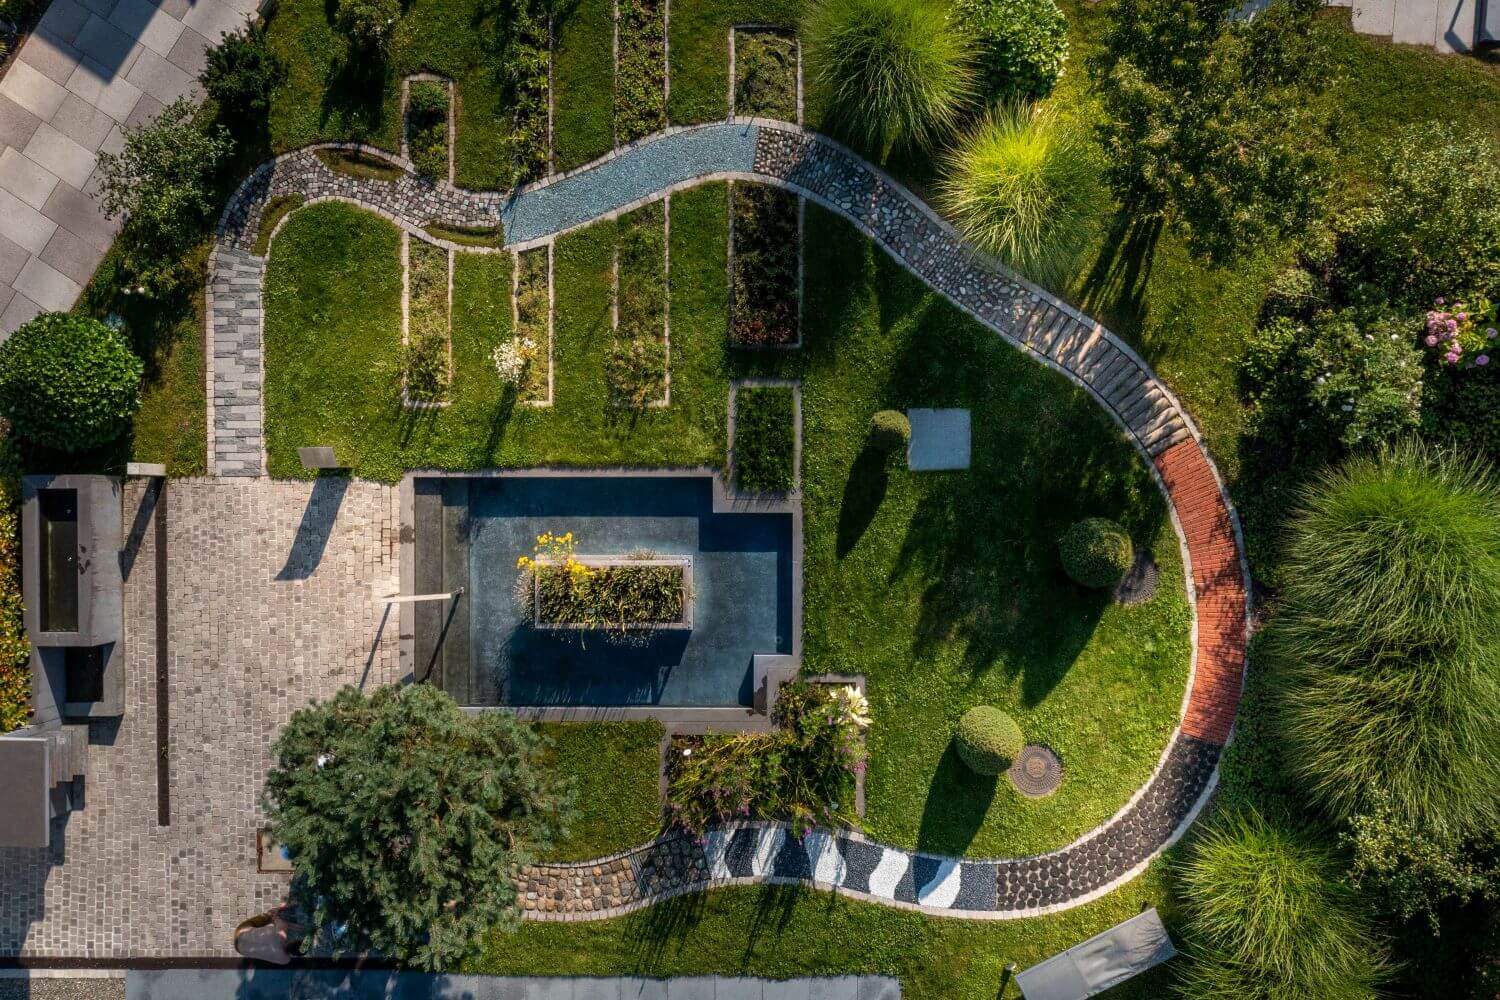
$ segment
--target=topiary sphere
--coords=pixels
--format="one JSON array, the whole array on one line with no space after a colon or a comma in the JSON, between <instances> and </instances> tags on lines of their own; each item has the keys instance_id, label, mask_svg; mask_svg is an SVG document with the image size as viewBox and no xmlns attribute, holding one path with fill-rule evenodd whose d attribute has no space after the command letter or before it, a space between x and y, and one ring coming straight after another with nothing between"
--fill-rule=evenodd
<instances>
[{"instance_id":1,"label":"topiary sphere","mask_svg":"<svg viewBox=\"0 0 1500 1000\"><path fill-rule=\"evenodd\" d=\"M998 775L1010 767L1024 746L1024 739L1021 729L1012 717L994 707L981 705L970 709L961 717L955 736L956 749L959 756L970 769L981 775Z\"/></svg>"},{"instance_id":2,"label":"topiary sphere","mask_svg":"<svg viewBox=\"0 0 1500 1000\"><path fill-rule=\"evenodd\" d=\"M1100 589L1114 587L1130 569L1134 559L1133 545L1128 534L1115 522L1102 518L1088 518L1074 524L1059 540L1059 549L1063 568L1070 578L1082 586Z\"/></svg>"},{"instance_id":3,"label":"topiary sphere","mask_svg":"<svg viewBox=\"0 0 1500 1000\"><path fill-rule=\"evenodd\" d=\"M53 449L72 452L92 449L114 440L126 431L139 405L139 393L143 367L123 335L91 317L64 313L46 313L21 326L0 348L0 409L19 438Z\"/></svg>"},{"instance_id":4,"label":"topiary sphere","mask_svg":"<svg viewBox=\"0 0 1500 1000\"><path fill-rule=\"evenodd\" d=\"M905 414L896 410L881 410L874 414L871 421L869 438L871 446L882 452L893 452L906 446L910 442L911 430L909 420Z\"/></svg>"}]
</instances>

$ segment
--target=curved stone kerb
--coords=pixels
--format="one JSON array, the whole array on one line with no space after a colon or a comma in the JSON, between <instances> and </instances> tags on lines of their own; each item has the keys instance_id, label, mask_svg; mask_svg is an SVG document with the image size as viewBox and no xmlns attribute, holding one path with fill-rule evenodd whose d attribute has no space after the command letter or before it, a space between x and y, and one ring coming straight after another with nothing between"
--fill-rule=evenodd
<instances>
[{"instance_id":1,"label":"curved stone kerb","mask_svg":"<svg viewBox=\"0 0 1500 1000\"><path fill-rule=\"evenodd\" d=\"M250 253L261 209L276 194L299 194L310 200L338 198L364 205L412 229L434 221L473 225L505 220L508 246L538 240L620 213L683 185L740 176L784 186L844 216L939 293L1011 343L1090 391L1146 458L1168 497L1190 575L1189 596L1195 607L1194 660L1181 723L1148 783L1102 827L1062 850L1036 858L978 861L909 854L845 834L823 833L846 873L838 879L819 878L819 864L836 864L835 855L771 841L774 823L717 832L704 846L670 836L618 857L582 866L544 866L527 872L531 914L611 915L682 892L743 881L813 881L891 904L953 915L1025 916L1081 904L1132 877L1184 832L1213 790L1219 752L1230 736L1244 670L1249 592L1238 523L1222 483L1181 404L1135 352L1099 325L969 246L918 197L840 145L796 126L753 119L675 129L624 148L576 171L526 187L509 196L473 193L406 175L391 183L333 173L309 150L286 155L254 172L226 209L212 266L210 301L214 403L239 408L213 411L211 427L216 473L255 475L262 465L247 459L249 440L259 441L260 291L264 262ZM993 877L993 902L986 906L973 886ZM254 400L219 392L226 383Z\"/></svg>"}]
</instances>

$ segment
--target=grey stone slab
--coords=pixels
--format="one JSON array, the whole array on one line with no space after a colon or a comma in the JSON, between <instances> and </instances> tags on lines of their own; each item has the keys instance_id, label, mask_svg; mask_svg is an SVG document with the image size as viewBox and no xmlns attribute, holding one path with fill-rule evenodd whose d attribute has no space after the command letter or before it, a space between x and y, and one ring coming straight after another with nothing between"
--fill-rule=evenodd
<instances>
[{"instance_id":1,"label":"grey stone slab","mask_svg":"<svg viewBox=\"0 0 1500 1000\"><path fill-rule=\"evenodd\" d=\"M57 229L57 223L0 186L0 234L23 247L31 254L40 254Z\"/></svg>"},{"instance_id":2,"label":"grey stone slab","mask_svg":"<svg viewBox=\"0 0 1500 1000\"><path fill-rule=\"evenodd\" d=\"M6 237L0 235L0 282L8 286L12 283L31 254L28 250Z\"/></svg>"},{"instance_id":3,"label":"grey stone slab","mask_svg":"<svg viewBox=\"0 0 1500 1000\"><path fill-rule=\"evenodd\" d=\"M117 0L77 0L80 4L92 13L107 18L112 11Z\"/></svg>"},{"instance_id":4,"label":"grey stone slab","mask_svg":"<svg viewBox=\"0 0 1500 1000\"><path fill-rule=\"evenodd\" d=\"M901 991L898 981L885 977L866 976L860 978L858 987L857 1000L901 1000Z\"/></svg>"},{"instance_id":5,"label":"grey stone slab","mask_svg":"<svg viewBox=\"0 0 1500 1000\"><path fill-rule=\"evenodd\" d=\"M48 120L61 104L66 93L65 88L25 62L14 62L0 82L0 95L9 99L42 120Z\"/></svg>"},{"instance_id":6,"label":"grey stone slab","mask_svg":"<svg viewBox=\"0 0 1500 1000\"><path fill-rule=\"evenodd\" d=\"M667 981L667 1000L716 1000L716 990L717 977L683 977Z\"/></svg>"},{"instance_id":7,"label":"grey stone slab","mask_svg":"<svg viewBox=\"0 0 1500 1000\"><path fill-rule=\"evenodd\" d=\"M40 255L41 260L81 285L87 284L102 257L100 252L67 229L59 228Z\"/></svg>"},{"instance_id":8,"label":"grey stone slab","mask_svg":"<svg viewBox=\"0 0 1500 1000\"><path fill-rule=\"evenodd\" d=\"M170 16L178 20L183 20L192 6L191 0L161 0L159 7Z\"/></svg>"},{"instance_id":9,"label":"grey stone slab","mask_svg":"<svg viewBox=\"0 0 1500 1000\"><path fill-rule=\"evenodd\" d=\"M67 42L65 34L40 28L24 44L17 58L36 69L60 85L64 85L81 58L81 53ZM86 18L88 13L74 3L73 9ZM55 8L49 7L49 15Z\"/></svg>"},{"instance_id":10,"label":"grey stone slab","mask_svg":"<svg viewBox=\"0 0 1500 1000\"><path fill-rule=\"evenodd\" d=\"M123 122L123 126L127 131L137 129L153 121L164 108L164 104L149 94L142 93L133 109Z\"/></svg>"},{"instance_id":11,"label":"grey stone slab","mask_svg":"<svg viewBox=\"0 0 1500 1000\"><path fill-rule=\"evenodd\" d=\"M202 73L207 61L207 51L213 44L205 36L190 28L185 28L167 54L168 60L195 79Z\"/></svg>"},{"instance_id":12,"label":"grey stone slab","mask_svg":"<svg viewBox=\"0 0 1500 1000\"><path fill-rule=\"evenodd\" d=\"M52 0L38 23L38 33L50 35L58 42L65 43L71 48L79 32L87 22L90 14L89 8L76 0Z\"/></svg>"},{"instance_id":13,"label":"grey stone slab","mask_svg":"<svg viewBox=\"0 0 1500 1000\"><path fill-rule=\"evenodd\" d=\"M65 311L71 308L81 290L81 286L38 258L31 258L23 267L14 284L17 292L26 296L49 311Z\"/></svg>"},{"instance_id":14,"label":"grey stone slab","mask_svg":"<svg viewBox=\"0 0 1500 1000\"><path fill-rule=\"evenodd\" d=\"M26 145L42 120L34 114L8 98L0 95L0 144L11 146L20 149Z\"/></svg>"},{"instance_id":15,"label":"grey stone slab","mask_svg":"<svg viewBox=\"0 0 1500 1000\"><path fill-rule=\"evenodd\" d=\"M42 123L23 151L26 157L50 171L63 181L81 189L93 172L96 165L97 159L93 152L68 137L47 123Z\"/></svg>"},{"instance_id":16,"label":"grey stone slab","mask_svg":"<svg viewBox=\"0 0 1500 1000\"><path fill-rule=\"evenodd\" d=\"M795 979L793 980L765 981L763 985L764 994L764 1000L810 1000L811 992L811 981L807 979Z\"/></svg>"},{"instance_id":17,"label":"grey stone slab","mask_svg":"<svg viewBox=\"0 0 1500 1000\"><path fill-rule=\"evenodd\" d=\"M109 16L109 21L151 51L163 56L169 52L185 28L182 20L173 16L148 0L119 0Z\"/></svg>"},{"instance_id":18,"label":"grey stone slab","mask_svg":"<svg viewBox=\"0 0 1500 1000\"><path fill-rule=\"evenodd\" d=\"M98 153L119 153L125 145L125 134L120 125L113 124L99 150ZM91 197L97 197L96 188L91 185L99 173L96 167L96 170L84 187L83 191Z\"/></svg>"},{"instance_id":19,"label":"grey stone slab","mask_svg":"<svg viewBox=\"0 0 1500 1000\"><path fill-rule=\"evenodd\" d=\"M913 471L961 470L969 468L971 447L970 411L966 409L932 409L918 408L908 411L911 428L911 437L908 450L908 467Z\"/></svg>"},{"instance_id":20,"label":"grey stone slab","mask_svg":"<svg viewBox=\"0 0 1500 1000\"><path fill-rule=\"evenodd\" d=\"M621 980L621 1000L667 1000L667 982L659 979L635 978L627 978Z\"/></svg>"},{"instance_id":21,"label":"grey stone slab","mask_svg":"<svg viewBox=\"0 0 1500 1000\"><path fill-rule=\"evenodd\" d=\"M123 76L130 68L137 52L136 39L105 18L92 13L74 40L74 44L84 57L95 62L108 73L107 79Z\"/></svg>"},{"instance_id":22,"label":"grey stone slab","mask_svg":"<svg viewBox=\"0 0 1500 1000\"><path fill-rule=\"evenodd\" d=\"M98 108L118 122L126 122L141 97L140 89L120 76L117 72L86 57L69 79L65 88ZM52 116L50 110L46 117Z\"/></svg>"},{"instance_id":23,"label":"grey stone slab","mask_svg":"<svg viewBox=\"0 0 1500 1000\"><path fill-rule=\"evenodd\" d=\"M764 1000L765 994L764 986L761 980L754 978L720 978L716 984L714 1000Z\"/></svg>"},{"instance_id":24,"label":"grey stone slab","mask_svg":"<svg viewBox=\"0 0 1500 1000\"><path fill-rule=\"evenodd\" d=\"M525 995L528 1000L574 1000L574 981L566 978L538 978L530 978L527 982L527 991Z\"/></svg>"},{"instance_id":25,"label":"grey stone slab","mask_svg":"<svg viewBox=\"0 0 1500 1000\"><path fill-rule=\"evenodd\" d=\"M240 11L218 0L196 0L184 17L184 24L215 42L225 34L238 30L248 21L251 11Z\"/></svg>"},{"instance_id":26,"label":"grey stone slab","mask_svg":"<svg viewBox=\"0 0 1500 1000\"><path fill-rule=\"evenodd\" d=\"M48 124L88 151L98 151L116 123L112 118L70 91Z\"/></svg>"},{"instance_id":27,"label":"grey stone slab","mask_svg":"<svg viewBox=\"0 0 1500 1000\"><path fill-rule=\"evenodd\" d=\"M17 293L14 288L7 284L0 284L0 313L1 315ZM0 341L3 341L3 337L0 337ZM33 705L34 710L36 705Z\"/></svg>"},{"instance_id":28,"label":"grey stone slab","mask_svg":"<svg viewBox=\"0 0 1500 1000\"><path fill-rule=\"evenodd\" d=\"M55 174L13 147L6 147L0 154L0 187L10 192L35 209L40 210L60 179Z\"/></svg>"},{"instance_id":29,"label":"grey stone slab","mask_svg":"<svg viewBox=\"0 0 1500 1000\"><path fill-rule=\"evenodd\" d=\"M855 976L818 977L809 981L809 1000L857 1000L860 978Z\"/></svg>"},{"instance_id":30,"label":"grey stone slab","mask_svg":"<svg viewBox=\"0 0 1500 1000\"><path fill-rule=\"evenodd\" d=\"M188 93L195 82L190 75L161 55L149 49L143 49L138 55L133 66L126 75L126 80L164 104L169 104Z\"/></svg>"},{"instance_id":31,"label":"grey stone slab","mask_svg":"<svg viewBox=\"0 0 1500 1000\"><path fill-rule=\"evenodd\" d=\"M32 301L23 294L17 292L0 315L0 334L7 337L31 319L45 311L41 306Z\"/></svg>"},{"instance_id":32,"label":"grey stone slab","mask_svg":"<svg viewBox=\"0 0 1500 1000\"><path fill-rule=\"evenodd\" d=\"M613 978L581 978L573 981L573 1000L621 1000L622 996L621 981Z\"/></svg>"},{"instance_id":33,"label":"grey stone slab","mask_svg":"<svg viewBox=\"0 0 1500 1000\"><path fill-rule=\"evenodd\" d=\"M48 220L69 230L100 251L107 251L118 228L117 224L105 218L100 211L97 203L82 192L65 182L60 182L54 190L43 209L43 214ZM51 238L52 233L48 232L47 239Z\"/></svg>"}]
</instances>

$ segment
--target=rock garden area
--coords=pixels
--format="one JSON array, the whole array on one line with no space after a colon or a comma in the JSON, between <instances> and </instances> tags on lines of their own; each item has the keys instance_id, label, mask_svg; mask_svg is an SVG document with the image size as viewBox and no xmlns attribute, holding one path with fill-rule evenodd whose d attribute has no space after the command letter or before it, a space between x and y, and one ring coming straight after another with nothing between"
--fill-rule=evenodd
<instances>
[{"instance_id":1,"label":"rock garden area","mask_svg":"<svg viewBox=\"0 0 1500 1000\"><path fill-rule=\"evenodd\" d=\"M205 74L208 101L127 145L117 183L134 215L71 319L36 328L101 372L76 432L51 426L53 403L27 388L58 371L24 330L0 351L0 396L25 470L120 469L126 459L166 462L173 476L207 472L203 281L213 217L258 162L318 142L367 144L316 153L337 174L394 182L404 155L430 196L543 182L669 127L761 114L828 133L933 204L966 238L1109 328L1141 355L1193 417L1241 515L1262 631L1211 815L1130 883L1068 911L999 922L941 918L793 886L734 887L683 896L610 921L521 923L504 878L416 943L381 922L356 942L414 962L520 974L897 974L912 998L995 997L1008 962L1025 967L1154 905L1188 954L1111 996L1491 996L1500 962L1500 762L1500 499L1494 365L1500 259L1500 70L1478 58L1445 58L1352 35L1344 15L1285 0L1247 24L1220 1L780 0L281 0L266 22L223 43ZM297 448L330 445L353 476L394 484L408 471L564 466L715 467L740 495L796 498L804 513L803 673L863 677L863 689L793 685L773 735L672 737L655 721L516 725L497 713L464 723L428 684L409 700L383 694L300 716L277 745L270 811L287 844L312 842L307 810L343 811L324 756L382 755L382 724L441 733L472 725L460 760L423 745L413 758L507 820L424 869L418 897L465 898L470 870L589 860L643 845L670 823L698 834L738 816L851 826L891 847L973 859L1021 859L1062 849L1115 816L1152 777L1183 715L1195 642L1182 549L1157 475L1085 389L1000 340L831 209L776 187L715 179L520 247L491 226L433 225L418 233L349 202L272 198L247 246L263 257L264 472L306 478ZM24 719L19 615L0 557L0 729ZM563 576L543 598L557 623L588 614ZM1199 602L1199 634L1243 620L1245 607ZM670 580L648 621L674 621L684 592ZM500 791L473 776L500 758L519 762ZM368 828L350 820L338 832L354 860ZM358 865L324 872L329 896ZM1230 124L1210 136L1198 111Z\"/></svg>"}]
</instances>

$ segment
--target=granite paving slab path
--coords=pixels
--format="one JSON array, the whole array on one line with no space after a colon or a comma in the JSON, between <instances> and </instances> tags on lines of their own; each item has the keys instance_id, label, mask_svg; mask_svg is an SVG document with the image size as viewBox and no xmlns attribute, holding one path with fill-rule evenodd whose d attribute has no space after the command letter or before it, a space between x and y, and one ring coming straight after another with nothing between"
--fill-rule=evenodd
<instances>
[{"instance_id":1,"label":"granite paving slab path","mask_svg":"<svg viewBox=\"0 0 1500 1000\"><path fill-rule=\"evenodd\" d=\"M99 153L121 149L125 130L150 122L165 104L197 91L196 79L211 45L246 22L255 12L257 0L52 0L0 83L0 341L39 312L70 309L102 258L119 227L102 215L97 202Z\"/></svg>"}]
</instances>

